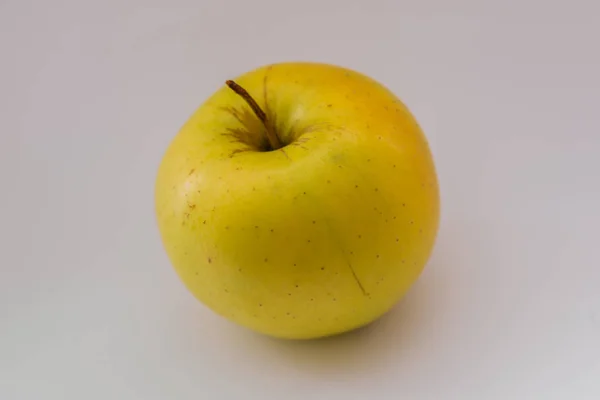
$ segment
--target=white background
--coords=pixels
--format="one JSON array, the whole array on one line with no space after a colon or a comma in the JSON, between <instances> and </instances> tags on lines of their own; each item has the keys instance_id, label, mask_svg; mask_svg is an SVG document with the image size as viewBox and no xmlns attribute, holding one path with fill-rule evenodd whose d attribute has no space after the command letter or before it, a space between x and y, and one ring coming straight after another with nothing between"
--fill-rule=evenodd
<instances>
[{"instance_id":1,"label":"white background","mask_svg":"<svg viewBox=\"0 0 600 400\"><path fill-rule=\"evenodd\" d=\"M594 1L478 1L324 0L280 1L156 0L56 1L0 0L0 400L109 399L478 399L600 399L600 268L598 227L600 223L600 6ZM442 192L442 225L434 256L416 285L394 311L364 331L318 342L282 342L253 334L213 315L187 292L174 273L161 246L154 219L153 188L156 169L165 148L189 115L225 80L262 64L292 60L326 61L359 70L384 83L407 103L425 130L435 156Z\"/></svg>"}]
</instances>

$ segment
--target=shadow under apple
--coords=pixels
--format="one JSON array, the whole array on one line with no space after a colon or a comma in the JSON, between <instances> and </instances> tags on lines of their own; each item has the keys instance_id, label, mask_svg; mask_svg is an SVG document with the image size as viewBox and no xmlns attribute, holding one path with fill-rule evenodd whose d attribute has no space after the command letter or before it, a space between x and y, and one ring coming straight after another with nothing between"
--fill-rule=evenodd
<instances>
[{"instance_id":1,"label":"shadow under apple","mask_svg":"<svg viewBox=\"0 0 600 400\"><path fill-rule=\"evenodd\" d=\"M427 350L428 333L434 324L435 310L440 300L440 286L444 283L434 279L428 279L429 272L434 272L437 262L433 258L421 277L401 302L389 312L368 326L340 335L314 340L300 341L275 339L246 330L232 327L223 332L235 346L241 347L236 350L246 358L257 358L301 373L321 375L355 375L362 378L392 363L405 362L418 362L418 352Z\"/></svg>"}]
</instances>

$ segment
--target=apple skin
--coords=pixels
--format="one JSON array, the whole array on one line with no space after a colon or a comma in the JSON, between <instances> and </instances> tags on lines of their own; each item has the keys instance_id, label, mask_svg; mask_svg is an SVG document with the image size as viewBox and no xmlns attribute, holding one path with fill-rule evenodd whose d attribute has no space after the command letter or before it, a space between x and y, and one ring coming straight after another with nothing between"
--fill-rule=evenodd
<instances>
[{"instance_id":1,"label":"apple skin","mask_svg":"<svg viewBox=\"0 0 600 400\"><path fill-rule=\"evenodd\" d=\"M367 325L385 314L402 298L421 273L435 245L440 215L439 190L435 167L426 137L406 106L384 86L361 73L334 65L311 62L290 62L261 66L234 79L257 101L285 146L274 151L260 151L266 147L266 129L243 99L224 85L196 110L169 145L159 167L155 187L155 205L158 227L167 255L182 282L197 299L218 314L239 325L275 338L310 339L343 333Z\"/></svg>"}]
</instances>

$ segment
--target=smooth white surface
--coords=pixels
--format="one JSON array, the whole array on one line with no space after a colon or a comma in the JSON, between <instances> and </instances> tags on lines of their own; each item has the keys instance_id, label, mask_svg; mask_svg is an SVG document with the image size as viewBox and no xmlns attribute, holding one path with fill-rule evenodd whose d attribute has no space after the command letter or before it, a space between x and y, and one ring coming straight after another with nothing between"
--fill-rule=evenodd
<instances>
[{"instance_id":1,"label":"smooth white surface","mask_svg":"<svg viewBox=\"0 0 600 400\"><path fill-rule=\"evenodd\" d=\"M0 400L45 399L348 399L600 399L600 267L598 232L600 221L600 46L599 6L592 1L441 1L216 1L9 1L0 2L0 240ZM224 80L264 63L297 59L332 62L360 70L385 83L407 103L426 131L436 158L443 198L442 226L434 257L408 297L388 316L364 331L324 341L301 343L280 342L252 334L213 315L187 293L170 266L160 244L153 213L153 187L156 169L163 151L184 121Z\"/></svg>"}]
</instances>

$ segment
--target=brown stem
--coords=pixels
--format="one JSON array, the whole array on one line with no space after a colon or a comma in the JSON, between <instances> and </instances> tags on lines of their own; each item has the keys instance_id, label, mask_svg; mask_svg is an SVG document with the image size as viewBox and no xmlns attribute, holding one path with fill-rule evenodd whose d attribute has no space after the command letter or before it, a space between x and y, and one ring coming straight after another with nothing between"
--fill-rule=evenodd
<instances>
[{"instance_id":1,"label":"brown stem","mask_svg":"<svg viewBox=\"0 0 600 400\"><path fill-rule=\"evenodd\" d=\"M227 86L237 94L244 99L251 108L255 114L263 124L266 130L267 134L267 138L272 149L276 150L282 147L281 143L275 131L271 127L267 120L267 117L265 113L258 104L245 89L232 80L227 80L226 82Z\"/></svg>"}]
</instances>

